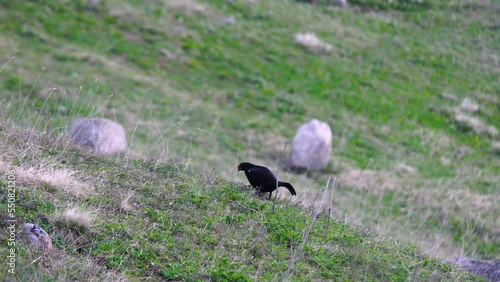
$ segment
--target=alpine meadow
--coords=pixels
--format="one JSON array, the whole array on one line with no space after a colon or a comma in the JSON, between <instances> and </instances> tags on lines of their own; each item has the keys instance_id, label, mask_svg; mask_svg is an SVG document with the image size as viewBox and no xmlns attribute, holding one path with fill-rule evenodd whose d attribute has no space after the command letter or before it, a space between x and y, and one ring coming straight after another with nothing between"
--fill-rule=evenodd
<instances>
[{"instance_id":1,"label":"alpine meadow","mask_svg":"<svg viewBox=\"0 0 500 282\"><path fill-rule=\"evenodd\" d=\"M500 0L319 0L22 0L0 2L0 281L491 281L500 274L470 273L460 262L468 259L500 265L500 17ZM286 164L297 128L315 118L329 125L332 135L331 159L325 169L289 169ZM123 125L116 130L126 135L119 154L107 155L72 143L71 130L90 117L97 124L101 118ZM49 240L32 243L29 231ZM256 190L263 174L269 182ZM277 177L282 187L273 189Z\"/></svg>"}]
</instances>

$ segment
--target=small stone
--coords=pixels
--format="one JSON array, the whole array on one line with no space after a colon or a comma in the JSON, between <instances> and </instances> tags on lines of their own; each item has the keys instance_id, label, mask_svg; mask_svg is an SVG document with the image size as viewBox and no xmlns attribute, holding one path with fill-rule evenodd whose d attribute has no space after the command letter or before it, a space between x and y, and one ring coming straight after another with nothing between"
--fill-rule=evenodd
<instances>
[{"instance_id":1,"label":"small stone","mask_svg":"<svg viewBox=\"0 0 500 282\"><path fill-rule=\"evenodd\" d=\"M24 226L25 227L25 231L32 244L41 250L45 253L47 253L51 252L54 248L52 244L52 242L49 236L45 230L44 230L39 226L35 224L27 223L25 223Z\"/></svg>"},{"instance_id":2,"label":"small stone","mask_svg":"<svg viewBox=\"0 0 500 282\"><path fill-rule=\"evenodd\" d=\"M228 17L226 17L222 19L222 23L227 24L235 24L237 23L236 19L232 16Z\"/></svg>"},{"instance_id":3,"label":"small stone","mask_svg":"<svg viewBox=\"0 0 500 282\"><path fill-rule=\"evenodd\" d=\"M395 171L402 174L413 174L417 173L417 169L413 167L402 163L398 163L395 167Z\"/></svg>"},{"instance_id":4,"label":"small stone","mask_svg":"<svg viewBox=\"0 0 500 282\"><path fill-rule=\"evenodd\" d=\"M479 111L479 105L471 99L469 98L465 98L460 105L460 108L465 111L468 112L473 113Z\"/></svg>"},{"instance_id":5,"label":"small stone","mask_svg":"<svg viewBox=\"0 0 500 282\"><path fill-rule=\"evenodd\" d=\"M333 50L333 46L329 44L324 42L320 39L313 33L299 33L295 35L294 39L295 43L312 52L317 53L328 53L332 51Z\"/></svg>"},{"instance_id":6,"label":"small stone","mask_svg":"<svg viewBox=\"0 0 500 282\"><path fill-rule=\"evenodd\" d=\"M488 126L486 131L487 131L490 136L494 137L498 136L499 132L497 128L493 126Z\"/></svg>"},{"instance_id":7,"label":"small stone","mask_svg":"<svg viewBox=\"0 0 500 282\"><path fill-rule=\"evenodd\" d=\"M443 156L441 157L440 158L440 163L444 166L448 166L452 163L451 162L450 158Z\"/></svg>"},{"instance_id":8,"label":"small stone","mask_svg":"<svg viewBox=\"0 0 500 282\"><path fill-rule=\"evenodd\" d=\"M444 99L452 101L457 101L459 100L455 95L448 93L445 92L441 94L441 97Z\"/></svg>"}]
</instances>

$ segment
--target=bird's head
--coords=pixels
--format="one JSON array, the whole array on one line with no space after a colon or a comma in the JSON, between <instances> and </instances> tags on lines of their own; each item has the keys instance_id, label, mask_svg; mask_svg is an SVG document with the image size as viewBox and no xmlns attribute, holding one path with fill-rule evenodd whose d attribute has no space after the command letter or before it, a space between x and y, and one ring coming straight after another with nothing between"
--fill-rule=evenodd
<instances>
[{"instance_id":1,"label":"bird's head","mask_svg":"<svg viewBox=\"0 0 500 282\"><path fill-rule=\"evenodd\" d=\"M239 172L240 171L246 171L253 167L254 165L250 163L244 162L242 163L240 163L237 167Z\"/></svg>"}]
</instances>

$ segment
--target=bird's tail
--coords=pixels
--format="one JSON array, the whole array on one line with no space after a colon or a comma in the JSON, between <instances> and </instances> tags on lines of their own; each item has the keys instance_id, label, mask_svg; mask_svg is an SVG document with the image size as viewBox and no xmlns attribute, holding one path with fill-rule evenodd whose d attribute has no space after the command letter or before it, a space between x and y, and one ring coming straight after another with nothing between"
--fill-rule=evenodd
<instances>
[{"instance_id":1,"label":"bird's tail","mask_svg":"<svg viewBox=\"0 0 500 282\"><path fill-rule=\"evenodd\" d=\"M284 187L288 189L292 195L296 195L296 192L294 188L291 184L287 182L283 182L279 181L278 183L278 187Z\"/></svg>"}]
</instances>

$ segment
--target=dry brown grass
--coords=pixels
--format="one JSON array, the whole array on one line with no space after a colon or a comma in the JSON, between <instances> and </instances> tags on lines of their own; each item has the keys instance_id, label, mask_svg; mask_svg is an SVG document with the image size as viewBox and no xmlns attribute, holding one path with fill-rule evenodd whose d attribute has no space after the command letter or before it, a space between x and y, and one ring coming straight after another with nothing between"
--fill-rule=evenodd
<instances>
[{"instance_id":1,"label":"dry brown grass","mask_svg":"<svg viewBox=\"0 0 500 282\"><path fill-rule=\"evenodd\" d=\"M134 192L132 191L128 191L126 195L122 195L120 203L120 211L123 212L131 212L134 208L133 204L131 202L132 197L134 196Z\"/></svg>"},{"instance_id":2,"label":"dry brown grass","mask_svg":"<svg viewBox=\"0 0 500 282\"><path fill-rule=\"evenodd\" d=\"M4 173L14 169L16 177L16 183L20 185L35 189L62 191L77 197L87 197L95 191L93 185L86 181L84 175L68 166L62 165L57 155L48 157L43 155L44 150L48 150L57 149L63 151L68 148L69 142L64 136L55 138L47 134L40 134L33 130L26 129L8 120L2 120L0 126L9 129L3 132L3 144L0 145L1 152L0 157L0 172Z\"/></svg>"},{"instance_id":3,"label":"dry brown grass","mask_svg":"<svg viewBox=\"0 0 500 282\"><path fill-rule=\"evenodd\" d=\"M5 173L8 169L13 168L15 171L16 179L17 183L26 186L40 189L44 187L50 189L52 188L61 191L63 191L78 197L85 197L91 194L93 191L92 185L84 182L79 179L80 173L67 168L55 169L55 163L45 162L32 167L20 166L15 167L11 164L0 160L0 172Z\"/></svg>"},{"instance_id":4,"label":"dry brown grass","mask_svg":"<svg viewBox=\"0 0 500 282\"><path fill-rule=\"evenodd\" d=\"M70 230L76 230L79 232L83 231L84 232L88 232L92 229L96 212L87 211L82 208L78 207L72 207L63 212L60 216L66 227Z\"/></svg>"},{"instance_id":5,"label":"dry brown grass","mask_svg":"<svg viewBox=\"0 0 500 282\"><path fill-rule=\"evenodd\" d=\"M50 255L46 255L42 257L39 251L27 249L27 258L31 259L29 263L38 265L37 272L29 273L23 273L19 276L27 280L24 281L45 281L49 278L53 281L61 282L66 281L74 281L76 274L81 278L85 278L85 281L94 282L119 282L130 281L124 274L108 269L100 262L88 256L77 256L68 254L60 250L51 251Z\"/></svg>"},{"instance_id":6,"label":"dry brown grass","mask_svg":"<svg viewBox=\"0 0 500 282\"><path fill-rule=\"evenodd\" d=\"M362 170L357 168L355 169L345 170L340 174L339 179L339 187L346 186L355 187L367 190L371 193L376 195L380 195L386 192L391 191L396 191L401 189L401 185L393 173L384 171L366 170Z\"/></svg>"}]
</instances>

